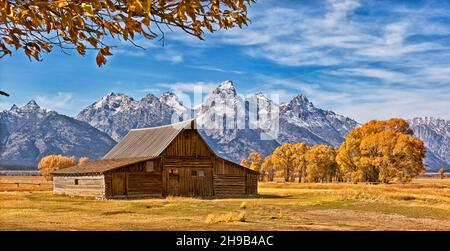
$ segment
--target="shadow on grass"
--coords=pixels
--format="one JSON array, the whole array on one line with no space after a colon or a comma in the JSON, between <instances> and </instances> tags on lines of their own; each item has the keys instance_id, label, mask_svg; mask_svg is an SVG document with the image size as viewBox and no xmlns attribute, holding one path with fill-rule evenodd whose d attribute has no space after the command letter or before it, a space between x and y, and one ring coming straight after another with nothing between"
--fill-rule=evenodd
<instances>
[{"instance_id":1,"label":"shadow on grass","mask_svg":"<svg viewBox=\"0 0 450 251\"><path fill-rule=\"evenodd\" d=\"M275 199L278 198L293 198L293 196L291 195L284 195L268 194L259 194L257 198Z\"/></svg>"}]
</instances>

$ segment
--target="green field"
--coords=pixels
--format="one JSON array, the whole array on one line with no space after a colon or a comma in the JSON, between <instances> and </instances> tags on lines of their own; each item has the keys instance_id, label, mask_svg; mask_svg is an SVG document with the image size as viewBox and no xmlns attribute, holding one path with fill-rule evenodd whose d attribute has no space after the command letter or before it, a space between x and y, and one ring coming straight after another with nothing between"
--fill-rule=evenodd
<instances>
[{"instance_id":1,"label":"green field","mask_svg":"<svg viewBox=\"0 0 450 251\"><path fill-rule=\"evenodd\" d=\"M375 185L361 184L306 184L262 183L259 187L260 198L202 199L174 197L163 199L121 200L99 200L87 198L52 195L51 191L39 191L29 188L22 192L15 187L14 191L0 187L0 206L0 229L5 230L450 230L450 180L428 179L419 179L410 184ZM13 178L3 178L4 181Z\"/></svg>"}]
</instances>

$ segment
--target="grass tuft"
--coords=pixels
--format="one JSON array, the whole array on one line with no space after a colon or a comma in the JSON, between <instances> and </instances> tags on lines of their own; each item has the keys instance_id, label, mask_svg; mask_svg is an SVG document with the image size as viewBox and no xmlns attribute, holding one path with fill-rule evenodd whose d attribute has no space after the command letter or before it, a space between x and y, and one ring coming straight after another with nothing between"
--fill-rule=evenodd
<instances>
[{"instance_id":1,"label":"grass tuft","mask_svg":"<svg viewBox=\"0 0 450 251\"><path fill-rule=\"evenodd\" d=\"M244 212L239 213L227 212L229 213L221 214L209 214L204 222L209 224L216 223L222 223L241 222L246 222L246 213Z\"/></svg>"}]
</instances>

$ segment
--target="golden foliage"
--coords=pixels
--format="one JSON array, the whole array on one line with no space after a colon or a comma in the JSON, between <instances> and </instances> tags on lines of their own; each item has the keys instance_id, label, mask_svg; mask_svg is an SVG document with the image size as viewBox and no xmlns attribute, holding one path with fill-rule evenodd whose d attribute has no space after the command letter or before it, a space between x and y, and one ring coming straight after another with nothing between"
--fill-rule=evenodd
<instances>
[{"instance_id":1,"label":"golden foliage","mask_svg":"<svg viewBox=\"0 0 450 251\"><path fill-rule=\"evenodd\" d=\"M261 166L261 175L262 177L267 179L267 181L273 181L275 176L276 170L272 159L272 155L270 155L266 157Z\"/></svg>"},{"instance_id":2,"label":"golden foliage","mask_svg":"<svg viewBox=\"0 0 450 251\"><path fill-rule=\"evenodd\" d=\"M248 168L250 167L250 161L249 163L248 159L242 159L240 163L240 165L241 165Z\"/></svg>"},{"instance_id":3,"label":"golden foliage","mask_svg":"<svg viewBox=\"0 0 450 251\"><path fill-rule=\"evenodd\" d=\"M285 181L294 181L297 176L299 182L329 182L336 181L367 182L381 182L385 183L396 182L407 182L421 174L424 170L423 158L425 157L425 148L422 141L411 136L413 132L405 120L396 118L386 121L371 121L356 129L351 131L339 148L322 145L317 145L310 147L303 143L291 144L285 144L275 149L272 155L268 156L261 165L261 172L265 175L270 175L269 181L273 181L274 176L283 177Z\"/></svg>"},{"instance_id":4,"label":"golden foliage","mask_svg":"<svg viewBox=\"0 0 450 251\"><path fill-rule=\"evenodd\" d=\"M336 160L340 167L340 171L344 180L356 182L360 181L369 182L381 182L388 183L392 181L400 181L404 182L408 181L422 173L424 169L423 160L425 153L425 149L422 141L418 139L411 137L412 131L406 121L401 119L391 119L387 121L371 121L356 129L350 132L343 143L340 147Z\"/></svg>"},{"instance_id":5,"label":"golden foliage","mask_svg":"<svg viewBox=\"0 0 450 251\"><path fill-rule=\"evenodd\" d=\"M256 171L260 173L260 179L261 181L264 177L264 175L261 171L262 160L262 156L259 152L255 151L254 151L250 153L247 158L241 160L241 165Z\"/></svg>"},{"instance_id":6,"label":"golden foliage","mask_svg":"<svg viewBox=\"0 0 450 251\"><path fill-rule=\"evenodd\" d=\"M272 162L276 170L279 171L282 176L285 180L287 182L293 179L294 167L295 163L294 154L294 148L292 144L285 144L280 146L275 149L272 155Z\"/></svg>"},{"instance_id":7,"label":"golden foliage","mask_svg":"<svg viewBox=\"0 0 450 251\"><path fill-rule=\"evenodd\" d=\"M90 159L87 157L85 156L80 158L78 163L81 164L79 165L85 164L90 162Z\"/></svg>"},{"instance_id":8,"label":"golden foliage","mask_svg":"<svg viewBox=\"0 0 450 251\"><path fill-rule=\"evenodd\" d=\"M2 1L0 3L0 58L6 55L11 55L13 47L16 50L22 49L30 59L41 60L41 53L49 52L56 46L63 50L72 49L85 56L86 50L91 49L98 51L96 58L97 65L101 66L106 63L106 57L112 55L110 48L104 41L109 37L122 39L128 41L137 46L134 41L137 34L147 39L153 39L161 35L164 39L163 27L178 28L191 35L202 39L202 34L206 31L213 32L219 29L229 29L235 27L241 27L248 24L247 7L255 0L177 0L173 1L159 0L93 0L71 1L67 0L49 1L24 0L20 1Z\"/></svg>"},{"instance_id":9,"label":"golden foliage","mask_svg":"<svg viewBox=\"0 0 450 251\"><path fill-rule=\"evenodd\" d=\"M301 182L303 178L304 180L306 177L307 163L306 154L309 150L309 148L306 144L302 143L298 143L291 146L293 147L294 169L298 174L298 181Z\"/></svg>"},{"instance_id":10,"label":"golden foliage","mask_svg":"<svg viewBox=\"0 0 450 251\"><path fill-rule=\"evenodd\" d=\"M52 171L61 169L73 166L77 164L77 163L74 157L68 157L60 155L49 155L44 157L39 161L38 168L42 176L44 176L46 180L52 180L53 177L52 177L51 173Z\"/></svg>"},{"instance_id":11,"label":"golden foliage","mask_svg":"<svg viewBox=\"0 0 450 251\"><path fill-rule=\"evenodd\" d=\"M337 173L336 152L334 148L326 145L315 145L307 151L305 155L306 163L306 181L311 182L331 182L335 178Z\"/></svg>"}]
</instances>

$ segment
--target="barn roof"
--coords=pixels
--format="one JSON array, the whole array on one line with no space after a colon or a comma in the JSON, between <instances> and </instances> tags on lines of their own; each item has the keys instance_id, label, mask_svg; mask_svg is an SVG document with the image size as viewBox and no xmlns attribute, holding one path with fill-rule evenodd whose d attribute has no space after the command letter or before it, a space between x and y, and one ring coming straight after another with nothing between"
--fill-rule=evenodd
<instances>
[{"instance_id":1,"label":"barn roof","mask_svg":"<svg viewBox=\"0 0 450 251\"><path fill-rule=\"evenodd\" d=\"M163 126L149 128L135 129L130 130L123 139L106 154L102 159L115 159L119 158L142 157L154 158L159 156L183 129L194 129L195 125L194 119Z\"/></svg>"},{"instance_id":2,"label":"barn roof","mask_svg":"<svg viewBox=\"0 0 450 251\"><path fill-rule=\"evenodd\" d=\"M58 170L51 172L55 175L62 174L101 174L107 171L126 166L134 164L147 160L152 159L147 157L142 157L140 158L133 158L111 159L104 159L85 163L85 164L78 165Z\"/></svg>"}]
</instances>

